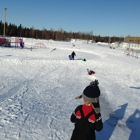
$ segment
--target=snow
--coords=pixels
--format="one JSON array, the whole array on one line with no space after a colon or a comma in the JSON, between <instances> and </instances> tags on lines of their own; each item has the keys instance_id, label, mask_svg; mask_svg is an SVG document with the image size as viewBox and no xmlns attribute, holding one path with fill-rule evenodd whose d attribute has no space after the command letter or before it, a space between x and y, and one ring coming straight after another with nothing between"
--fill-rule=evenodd
<instances>
[{"instance_id":1,"label":"snow","mask_svg":"<svg viewBox=\"0 0 140 140\"><path fill-rule=\"evenodd\" d=\"M139 79L140 71L140 59L125 55L123 48L111 49L105 44L86 44L78 43L74 46L69 42L62 42L50 40L41 40L29 39L23 38L26 48L24 49L6 48L0 47L0 140L69 140L75 125L69 121L72 113L78 105L83 104L83 100L75 100L75 97L79 96L87 85L94 79L98 79L101 92L100 101L102 118L104 123L104 127L102 131L96 133L97 140L140 140L140 94L140 77ZM30 46L31 48L37 43L43 43L47 48L33 48L31 52ZM75 60L68 60L68 56L74 50L76 54ZM87 68L96 71L95 77L87 74ZM88 61L81 61L84 57Z\"/></svg>"}]
</instances>

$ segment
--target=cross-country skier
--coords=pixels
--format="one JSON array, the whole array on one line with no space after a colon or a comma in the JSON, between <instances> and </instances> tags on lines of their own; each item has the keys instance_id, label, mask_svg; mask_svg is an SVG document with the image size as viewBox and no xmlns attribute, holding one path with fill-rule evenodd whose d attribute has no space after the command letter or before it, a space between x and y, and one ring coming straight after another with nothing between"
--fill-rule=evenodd
<instances>
[{"instance_id":1,"label":"cross-country skier","mask_svg":"<svg viewBox=\"0 0 140 140\"><path fill-rule=\"evenodd\" d=\"M83 98L84 104L77 107L71 116L71 122L75 124L75 128L74 129L70 140L96 140L95 131L101 131L103 127L102 119L101 116L100 111L99 98L100 94L100 90L98 86L98 82L96 79L93 83L92 81L91 84L85 88L82 94L78 97L75 99Z\"/></svg>"}]
</instances>

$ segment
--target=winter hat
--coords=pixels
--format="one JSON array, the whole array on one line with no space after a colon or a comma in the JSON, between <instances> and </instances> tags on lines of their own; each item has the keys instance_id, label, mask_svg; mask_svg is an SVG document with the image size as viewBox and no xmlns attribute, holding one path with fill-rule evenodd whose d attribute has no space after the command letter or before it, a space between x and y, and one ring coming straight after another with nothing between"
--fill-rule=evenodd
<instances>
[{"instance_id":1,"label":"winter hat","mask_svg":"<svg viewBox=\"0 0 140 140\"><path fill-rule=\"evenodd\" d=\"M84 98L92 103L97 114L98 113L100 112L100 106L99 102L100 90L98 86L99 83L98 80L94 80L96 81L92 81L89 86L86 87L83 92L82 95L79 96L74 99L77 99Z\"/></svg>"}]
</instances>

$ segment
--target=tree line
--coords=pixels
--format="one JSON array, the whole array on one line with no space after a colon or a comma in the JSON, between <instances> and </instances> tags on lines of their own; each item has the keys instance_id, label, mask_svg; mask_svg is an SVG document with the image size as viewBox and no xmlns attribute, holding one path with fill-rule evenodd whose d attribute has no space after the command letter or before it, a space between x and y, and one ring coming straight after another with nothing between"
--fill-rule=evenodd
<instances>
[{"instance_id":1,"label":"tree line","mask_svg":"<svg viewBox=\"0 0 140 140\"><path fill-rule=\"evenodd\" d=\"M75 32L69 31L71 32L64 31L61 27L60 29L56 31L52 29L48 30L44 28L42 30L36 29L33 27L29 28L21 26L23 25L21 24L18 26L14 24L9 23L9 25L6 21L5 26L5 32L6 36L24 37L27 38L43 39L50 40L50 39L58 41L69 41L71 39L79 39L90 40L94 40L96 42L107 42L111 43L116 41L120 41L120 42L124 40L124 38L122 37L117 37L115 36L111 37L107 36L93 35L93 33L92 31L88 32ZM3 24L1 20L0 22L0 35L3 35L4 23Z\"/></svg>"}]
</instances>

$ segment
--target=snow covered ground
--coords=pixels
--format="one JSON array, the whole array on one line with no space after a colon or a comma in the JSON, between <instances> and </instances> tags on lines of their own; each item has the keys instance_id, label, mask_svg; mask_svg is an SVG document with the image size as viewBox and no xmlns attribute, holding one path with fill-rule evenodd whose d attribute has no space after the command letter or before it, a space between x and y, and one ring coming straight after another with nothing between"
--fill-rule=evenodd
<instances>
[{"instance_id":1,"label":"snow covered ground","mask_svg":"<svg viewBox=\"0 0 140 140\"><path fill-rule=\"evenodd\" d=\"M70 122L70 117L75 108L79 105L83 103L82 100L75 100L75 97L81 94L85 87L94 79L98 79L101 92L100 101L102 118L104 123L104 127L102 131L97 133L97 140L140 140L140 89L140 54L138 59L124 54L124 50L119 48L115 49L109 49L108 45L88 44L77 43L74 47L70 42L63 42L28 39L24 39L26 49L4 48L0 46L0 140L70 140L71 135L75 125ZM31 51L30 47L32 47L37 43L43 43L47 48L35 48ZM75 60L68 60L68 56L74 50L76 54ZM96 72L95 76L89 76L87 73L87 68L95 71ZM88 61L81 61L84 57Z\"/></svg>"}]
</instances>

